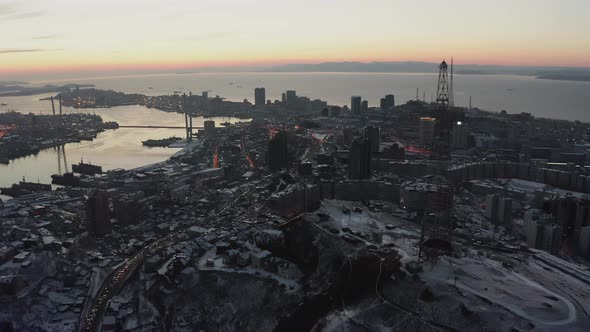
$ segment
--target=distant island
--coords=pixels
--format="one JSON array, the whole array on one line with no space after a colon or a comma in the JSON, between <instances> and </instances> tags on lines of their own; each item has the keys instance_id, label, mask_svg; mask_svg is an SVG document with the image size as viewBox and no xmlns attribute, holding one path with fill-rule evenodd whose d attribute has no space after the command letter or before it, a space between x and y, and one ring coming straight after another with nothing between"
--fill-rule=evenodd
<instances>
[{"instance_id":1,"label":"distant island","mask_svg":"<svg viewBox=\"0 0 590 332\"><path fill-rule=\"evenodd\" d=\"M590 75L570 74L543 74L545 75L540 75L535 78L541 79L552 80L573 81L583 81L590 82Z\"/></svg>"},{"instance_id":2,"label":"distant island","mask_svg":"<svg viewBox=\"0 0 590 332\"><path fill-rule=\"evenodd\" d=\"M83 88L94 87L94 84L68 84L60 86L56 85L47 85L39 87L27 87L22 85L0 84L0 97L15 96L27 96L41 94L45 93L60 92L66 92L78 88Z\"/></svg>"},{"instance_id":3,"label":"distant island","mask_svg":"<svg viewBox=\"0 0 590 332\"><path fill-rule=\"evenodd\" d=\"M19 81L0 81L0 87L8 86L23 85L29 84L27 83L29 82Z\"/></svg>"},{"instance_id":4,"label":"distant island","mask_svg":"<svg viewBox=\"0 0 590 332\"><path fill-rule=\"evenodd\" d=\"M406 62L328 62L313 64L290 64L271 67L258 70L265 72L363 72L386 73L433 73L437 71L438 63L406 61ZM456 74L469 75L513 75L532 76L541 79L585 81L590 81L590 68L584 67L551 67L529 66L511 66L489 65L465 64L454 64L454 71Z\"/></svg>"}]
</instances>

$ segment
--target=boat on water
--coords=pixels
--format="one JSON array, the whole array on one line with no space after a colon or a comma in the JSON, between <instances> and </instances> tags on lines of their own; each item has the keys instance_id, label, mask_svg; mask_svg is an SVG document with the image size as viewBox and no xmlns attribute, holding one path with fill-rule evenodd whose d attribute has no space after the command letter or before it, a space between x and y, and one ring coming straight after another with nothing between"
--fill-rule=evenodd
<instances>
[{"instance_id":1,"label":"boat on water","mask_svg":"<svg viewBox=\"0 0 590 332\"><path fill-rule=\"evenodd\" d=\"M4 195L13 197L17 197L41 191L46 192L52 191L51 184L44 184L31 182L27 182L23 177L23 180L16 184L14 184L8 188L0 188L0 192Z\"/></svg>"},{"instance_id":2,"label":"boat on water","mask_svg":"<svg viewBox=\"0 0 590 332\"><path fill-rule=\"evenodd\" d=\"M76 176L72 173L71 172L67 172L62 175L56 174L52 175L52 184L60 185L65 186L79 186L80 184L80 178Z\"/></svg>"},{"instance_id":3,"label":"boat on water","mask_svg":"<svg viewBox=\"0 0 590 332\"><path fill-rule=\"evenodd\" d=\"M84 163L82 159L81 162L77 164L72 164L72 171L75 173L87 175L91 175L100 174L102 173L102 167L97 165L93 165L89 163Z\"/></svg>"},{"instance_id":4,"label":"boat on water","mask_svg":"<svg viewBox=\"0 0 590 332\"><path fill-rule=\"evenodd\" d=\"M149 139L141 142L144 146L153 147L167 147L174 143L175 143L181 140L181 138L175 137L168 137L170 138L158 139Z\"/></svg>"}]
</instances>

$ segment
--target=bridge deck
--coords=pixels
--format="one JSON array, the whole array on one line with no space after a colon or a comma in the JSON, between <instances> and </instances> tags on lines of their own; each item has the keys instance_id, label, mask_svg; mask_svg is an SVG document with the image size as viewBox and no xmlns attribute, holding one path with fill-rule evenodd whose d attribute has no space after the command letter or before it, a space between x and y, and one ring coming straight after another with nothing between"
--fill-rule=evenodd
<instances>
[{"instance_id":1,"label":"bridge deck","mask_svg":"<svg viewBox=\"0 0 590 332\"><path fill-rule=\"evenodd\" d=\"M153 126L149 125L150 126L134 125L120 125L119 128L138 128L157 129L186 129L186 127L182 126L156 126L158 125ZM194 127L194 126L191 128L196 129L204 129L204 127Z\"/></svg>"}]
</instances>

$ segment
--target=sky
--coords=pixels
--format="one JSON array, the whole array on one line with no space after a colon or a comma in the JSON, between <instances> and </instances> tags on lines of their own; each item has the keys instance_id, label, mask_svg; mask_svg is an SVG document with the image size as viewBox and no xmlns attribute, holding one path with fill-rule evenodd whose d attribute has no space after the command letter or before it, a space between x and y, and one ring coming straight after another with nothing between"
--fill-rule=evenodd
<instances>
[{"instance_id":1,"label":"sky","mask_svg":"<svg viewBox=\"0 0 590 332\"><path fill-rule=\"evenodd\" d=\"M169 69L229 66L266 66L293 63L316 63L330 61L423 61L434 62L453 56L457 63L511 65L590 67L590 0L498 0L490 1L468 0L290 0L185 0L0 0L0 74L51 72Z\"/></svg>"}]
</instances>

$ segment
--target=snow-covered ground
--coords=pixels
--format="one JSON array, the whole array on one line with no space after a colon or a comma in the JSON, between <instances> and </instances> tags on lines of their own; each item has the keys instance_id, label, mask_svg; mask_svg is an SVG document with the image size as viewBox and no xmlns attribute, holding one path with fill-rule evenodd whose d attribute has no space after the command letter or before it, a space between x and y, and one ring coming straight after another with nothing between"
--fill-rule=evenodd
<instances>
[{"instance_id":1,"label":"snow-covered ground","mask_svg":"<svg viewBox=\"0 0 590 332\"><path fill-rule=\"evenodd\" d=\"M425 270L420 276L425 280L431 282L444 282L454 286L462 292L471 294L486 300L495 305L501 306L518 316L532 322L537 325L550 326L566 326L575 322L577 318L577 311L574 303L565 296L542 285L545 280L533 280L518 271L503 267L500 262L486 257L464 257L460 259L449 258L440 260L429 270ZM524 272L536 263L530 262Z\"/></svg>"},{"instance_id":2,"label":"snow-covered ground","mask_svg":"<svg viewBox=\"0 0 590 332\"><path fill-rule=\"evenodd\" d=\"M329 220L321 223L322 226L327 225L340 229L345 228L349 228L354 234L374 243L373 234L376 233L381 234L381 243L375 243L381 245L393 244L401 256L401 261L404 262L414 260L418 253L417 246L417 242L420 237L420 229L418 225L400 217L400 212L395 215L388 211L370 211L370 209L359 202L355 202L336 200L324 200L318 212L330 216ZM357 207L363 211L357 212L352 210Z\"/></svg>"},{"instance_id":3,"label":"snow-covered ground","mask_svg":"<svg viewBox=\"0 0 590 332\"><path fill-rule=\"evenodd\" d=\"M257 277L269 279L276 281L279 284L285 285L286 287L285 291L290 292L297 292L302 286L296 281L283 278L278 275L262 269L254 268L251 264L245 267L237 268L230 267L225 265L222 258L215 254L215 248L212 248L201 257L196 264L198 269L204 271L219 271L223 272L245 274ZM207 260L213 259L213 266L207 266Z\"/></svg>"}]
</instances>

